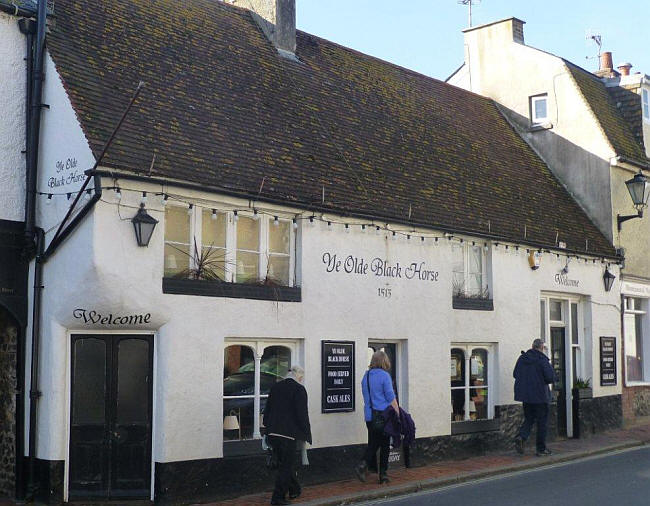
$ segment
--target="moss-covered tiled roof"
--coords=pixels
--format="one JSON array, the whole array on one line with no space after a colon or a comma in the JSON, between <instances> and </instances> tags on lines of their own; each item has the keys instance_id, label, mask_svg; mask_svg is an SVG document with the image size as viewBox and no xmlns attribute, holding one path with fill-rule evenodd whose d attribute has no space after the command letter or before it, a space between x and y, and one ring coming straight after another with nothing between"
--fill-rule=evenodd
<instances>
[{"instance_id":1,"label":"moss-covered tiled roof","mask_svg":"<svg viewBox=\"0 0 650 506\"><path fill-rule=\"evenodd\" d=\"M48 46L93 151L98 155L140 79L148 83L104 160L104 166L148 174L154 152L156 156L151 175L202 184L212 188L239 192L264 199L305 207L316 205L336 212L396 220L458 230L499 236L514 241L532 241L554 246L557 232L568 248L606 255L613 254L612 246L574 202L545 165L507 123L492 101L300 31L296 34L298 63L280 57L253 21L248 11L212 0L134 2L130 0L57 0L57 20L48 37Z\"/></svg>"},{"instance_id":2,"label":"moss-covered tiled roof","mask_svg":"<svg viewBox=\"0 0 650 506\"><path fill-rule=\"evenodd\" d=\"M564 60L573 78L587 103L590 107L616 154L641 164L648 164L650 160L646 158L642 145L635 136L631 126L616 107L616 102L610 94L604 84L598 77L566 60Z\"/></svg>"},{"instance_id":3,"label":"moss-covered tiled roof","mask_svg":"<svg viewBox=\"0 0 650 506\"><path fill-rule=\"evenodd\" d=\"M641 95L635 91L641 86L637 84L629 86L614 86L606 88L613 100L617 109L631 130L635 140L644 150Z\"/></svg>"}]
</instances>

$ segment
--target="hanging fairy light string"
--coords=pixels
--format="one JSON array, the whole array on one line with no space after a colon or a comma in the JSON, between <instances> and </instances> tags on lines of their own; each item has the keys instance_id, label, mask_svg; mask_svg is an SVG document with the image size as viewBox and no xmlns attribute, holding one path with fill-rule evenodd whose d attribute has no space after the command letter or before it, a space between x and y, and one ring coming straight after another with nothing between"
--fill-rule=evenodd
<instances>
[{"instance_id":1,"label":"hanging fairy light string","mask_svg":"<svg viewBox=\"0 0 650 506\"><path fill-rule=\"evenodd\" d=\"M535 252L555 255L558 261L583 260L585 264L598 262L612 264L611 259L591 254L580 255L573 252L565 253L546 247L542 248L495 239L483 240L458 237L451 233L431 233L419 231L414 228L400 229L388 223L376 220L354 221L338 219L326 213L320 212L304 211L293 213L287 211L267 210L254 205L242 206L224 206L223 202L204 199L189 199L166 191L148 192L115 184L110 186L102 187L102 191L106 190L114 192L115 201L112 202L102 198L102 202L111 205L138 208L140 204L147 204L151 195L155 196L163 211L170 203L187 206L188 215L195 209L208 210L215 221L219 213L231 213L232 218L236 223L243 212L248 216L256 220L261 216L268 216L274 226L278 226L281 219L290 222L293 228L297 229L299 221L305 222L312 228L317 222L325 224L330 232L337 225L342 226L345 233L358 229L362 234L373 230L377 236L384 233L393 241L403 240L421 245L430 244L437 246L444 240L449 243L463 244L468 243L475 247L480 246L487 252L491 243L495 251L500 251L517 256L528 255ZM56 198L64 198L68 201L79 192L37 192L37 195L45 197L45 203L49 205ZM141 195L139 205L126 205L122 199L124 192ZM95 189L84 189L84 198L90 199Z\"/></svg>"}]
</instances>

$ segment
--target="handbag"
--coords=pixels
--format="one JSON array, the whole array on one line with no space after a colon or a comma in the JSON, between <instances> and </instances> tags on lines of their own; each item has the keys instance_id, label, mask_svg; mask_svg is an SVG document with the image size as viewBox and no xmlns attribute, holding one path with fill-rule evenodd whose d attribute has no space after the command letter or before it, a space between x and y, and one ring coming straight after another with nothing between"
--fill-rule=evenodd
<instances>
[{"instance_id":1,"label":"handbag","mask_svg":"<svg viewBox=\"0 0 650 506\"><path fill-rule=\"evenodd\" d=\"M374 410L372 402L372 397L370 387L369 379L370 373L370 369L366 376L367 383L369 395L371 414L370 429L374 432L378 432L383 433L385 427L386 421L381 411Z\"/></svg>"}]
</instances>

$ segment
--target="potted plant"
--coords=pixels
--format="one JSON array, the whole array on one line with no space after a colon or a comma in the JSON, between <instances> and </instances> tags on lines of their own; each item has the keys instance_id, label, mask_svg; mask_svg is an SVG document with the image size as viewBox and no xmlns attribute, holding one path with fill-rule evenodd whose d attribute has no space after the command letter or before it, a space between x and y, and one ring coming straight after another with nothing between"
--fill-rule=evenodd
<instances>
[{"instance_id":1,"label":"potted plant","mask_svg":"<svg viewBox=\"0 0 650 506\"><path fill-rule=\"evenodd\" d=\"M590 384L591 378L584 379L579 377L575 377L572 393L574 398L581 399L593 398L593 392L592 388Z\"/></svg>"}]
</instances>

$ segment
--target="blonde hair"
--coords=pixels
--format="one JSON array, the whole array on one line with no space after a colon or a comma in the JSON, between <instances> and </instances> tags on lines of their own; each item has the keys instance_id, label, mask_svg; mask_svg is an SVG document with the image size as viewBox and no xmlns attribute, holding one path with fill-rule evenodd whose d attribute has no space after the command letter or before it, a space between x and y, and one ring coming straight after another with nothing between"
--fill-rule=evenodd
<instances>
[{"instance_id":1,"label":"blonde hair","mask_svg":"<svg viewBox=\"0 0 650 506\"><path fill-rule=\"evenodd\" d=\"M369 368L371 369L376 368L380 368L386 371L390 371L391 367L391 363L389 358L387 354L382 350L378 350L373 353L370 363Z\"/></svg>"}]
</instances>

